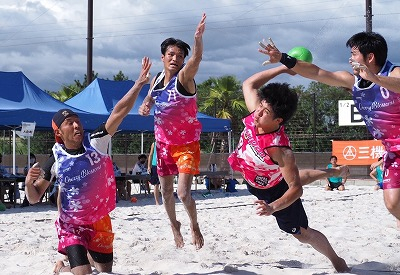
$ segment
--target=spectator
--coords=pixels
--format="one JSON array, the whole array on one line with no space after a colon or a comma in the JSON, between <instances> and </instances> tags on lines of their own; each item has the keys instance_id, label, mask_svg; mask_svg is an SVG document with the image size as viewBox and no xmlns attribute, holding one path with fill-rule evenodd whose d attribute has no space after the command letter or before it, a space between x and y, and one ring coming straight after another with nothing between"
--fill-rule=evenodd
<instances>
[{"instance_id":1,"label":"spectator","mask_svg":"<svg viewBox=\"0 0 400 275\"><path fill-rule=\"evenodd\" d=\"M148 173L151 175L150 182L154 187L154 196L156 205L160 205L159 201L160 195L160 183L157 171L157 162L156 145L156 141L154 141L151 146L149 154L148 163Z\"/></svg>"},{"instance_id":2,"label":"spectator","mask_svg":"<svg viewBox=\"0 0 400 275\"><path fill-rule=\"evenodd\" d=\"M132 175L144 175L148 174L147 166L147 157L145 154L141 154L138 156L138 160L133 168L132 173ZM150 194L150 188L149 184L147 180L143 182L141 181L143 180L137 180L139 181L135 181L135 182L140 184L140 188L144 188L146 193ZM127 190L129 197L131 194L131 186L129 183L127 186Z\"/></svg>"},{"instance_id":3,"label":"spectator","mask_svg":"<svg viewBox=\"0 0 400 275\"><path fill-rule=\"evenodd\" d=\"M384 171L383 163L383 159L381 156L378 160L378 164L372 170L369 176L377 182L375 186L374 185L374 190L384 189L383 188L383 169Z\"/></svg>"},{"instance_id":4,"label":"spectator","mask_svg":"<svg viewBox=\"0 0 400 275\"><path fill-rule=\"evenodd\" d=\"M347 177L345 176L343 177L331 177L327 178L327 184L324 190L331 191L334 189L338 189L340 191L344 191L345 189L344 183L345 184L347 180ZM328 169L333 168L339 167L341 166L337 164L337 157L333 155L333 156L330 157L330 162L327 166Z\"/></svg>"},{"instance_id":5,"label":"spectator","mask_svg":"<svg viewBox=\"0 0 400 275\"><path fill-rule=\"evenodd\" d=\"M14 185L8 182L4 182L6 183L3 183L3 188L0 188L0 194L1 196L0 201L3 202L4 202L4 198L7 188L8 190L9 203L14 203ZM2 155L0 152L0 177L10 177L11 175L8 171L2 164Z\"/></svg>"}]
</instances>

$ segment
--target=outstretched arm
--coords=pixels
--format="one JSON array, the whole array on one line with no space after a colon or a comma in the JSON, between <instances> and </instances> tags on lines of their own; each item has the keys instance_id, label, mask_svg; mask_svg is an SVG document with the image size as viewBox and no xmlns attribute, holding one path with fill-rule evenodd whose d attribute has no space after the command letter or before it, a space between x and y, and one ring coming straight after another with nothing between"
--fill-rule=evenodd
<instances>
[{"instance_id":1,"label":"outstretched arm","mask_svg":"<svg viewBox=\"0 0 400 275\"><path fill-rule=\"evenodd\" d=\"M179 73L179 80L184 87L189 92L193 94L195 93L195 89L194 78L199 68L200 63L202 59L203 51L203 36L205 29L205 25L206 15L207 14L203 13L202 17L196 29L194 37L194 43L191 56L188 61L184 67Z\"/></svg>"},{"instance_id":2,"label":"outstretched arm","mask_svg":"<svg viewBox=\"0 0 400 275\"><path fill-rule=\"evenodd\" d=\"M249 112L256 110L260 103L257 93L258 89L260 88L269 81L280 74L285 73L293 75L296 74L285 66L281 65L281 66L259 72L251 76L243 82L242 86L245 102Z\"/></svg>"},{"instance_id":3,"label":"outstretched arm","mask_svg":"<svg viewBox=\"0 0 400 275\"><path fill-rule=\"evenodd\" d=\"M268 63L276 63L280 62L285 65L290 64L289 68L293 70L296 73L304 77L324 83L331 86L344 87L350 89L353 87L354 81L354 76L350 73L346 71L340 71L332 72L324 70L317 66L313 64L307 62L301 61L296 61L293 63L290 62L291 58L285 53L280 52L279 50L270 39L270 43L262 45L264 46L258 51L270 57Z\"/></svg>"},{"instance_id":4,"label":"outstretched arm","mask_svg":"<svg viewBox=\"0 0 400 275\"><path fill-rule=\"evenodd\" d=\"M149 71L151 67L151 60L147 57L142 58L142 68L139 76L130 90L126 93L122 99L118 101L108 119L105 126L107 131L110 135L114 135L123 120L132 108L137 98L139 93L142 88L149 80Z\"/></svg>"}]
</instances>

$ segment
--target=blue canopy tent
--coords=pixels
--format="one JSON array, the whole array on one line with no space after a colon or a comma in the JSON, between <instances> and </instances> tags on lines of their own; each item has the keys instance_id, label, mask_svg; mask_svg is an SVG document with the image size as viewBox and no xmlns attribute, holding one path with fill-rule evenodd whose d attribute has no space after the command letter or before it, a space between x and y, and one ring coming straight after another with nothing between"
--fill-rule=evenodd
<instances>
[{"instance_id":1,"label":"blue canopy tent","mask_svg":"<svg viewBox=\"0 0 400 275\"><path fill-rule=\"evenodd\" d=\"M99 124L107 119L108 115L93 115L90 113L70 106L55 99L32 83L22 72L0 72L0 129L16 129L20 127L22 122L36 122L35 130L51 130L51 120L55 112L61 109L66 108L71 109L79 115L86 130L94 130Z\"/></svg>"},{"instance_id":2,"label":"blue canopy tent","mask_svg":"<svg viewBox=\"0 0 400 275\"><path fill-rule=\"evenodd\" d=\"M35 130L52 130L51 121L53 116L59 109L68 108L79 114L81 120L86 129L91 130L96 129L101 122L106 120L109 115L93 115L89 113L67 105L55 99L32 83L22 72L0 72L0 130L13 130L13 173L15 173L15 138L16 130L21 128L23 122L28 122L35 123ZM30 141L28 136L28 150L27 163L29 163L29 153Z\"/></svg>"},{"instance_id":3,"label":"blue canopy tent","mask_svg":"<svg viewBox=\"0 0 400 275\"><path fill-rule=\"evenodd\" d=\"M87 87L80 93L65 102L68 105L97 114L110 114L115 105L126 93L133 85L134 81L129 80L123 81L114 81L97 78ZM149 88L149 84L146 84L141 90L135 103L127 118L123 122L120 127L121 131L136 132L144 132L148 131L152 132L154 129L154 120L153 113L146 117L139 115L138 110L145 97L147 96ZM219 119L198 112L198 118L203 127L203 132L228 132L231 130L230 121L226 119Z\"/></svg>"}]
</instances>

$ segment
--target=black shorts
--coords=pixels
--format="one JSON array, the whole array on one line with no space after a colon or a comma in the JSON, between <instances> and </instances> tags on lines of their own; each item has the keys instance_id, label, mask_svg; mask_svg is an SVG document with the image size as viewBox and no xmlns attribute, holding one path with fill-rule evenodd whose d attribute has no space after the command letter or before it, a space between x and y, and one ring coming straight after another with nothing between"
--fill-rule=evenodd
<instances>
[{"instance_id":1,"label":"black shorts","mask_svg":"<svg viewBox=\"0 0 400 275\"><path fill-rule=\"evenodd\" d=\"M329 182L329 184L328 185L330 189L337 189L344 184L341 183L343 182L334 183L328 180Z\"/></svg>"},{"instance_id":2,"label":"black shorts","mask_svg":"<svg viewBox=\"0 0 400 275\"><path fill-rule=\"evenodd\" d=\"M308 220L300 198L286 208L279 211L273 213L280 229L290 234L300 234L300 227L307 229L308 227ZM257 197L259 200L263 200L270 203L278 199L288 190L288 186L285 180L283 180L275 186L271 188L265 189L260 189L250 186L247 182L247 187L250 193Z\"/></svg>"},{"instance_id":3,"label":"black shorts","mask_svg":"<svg viewBox=\"0 0 400 275\"><path fill-rule=\"evenodd\" d=\"M150 176L151 174L150 182L152 185L156 185L160 184L158 175L157 170L157 166L153 166L152 165L151 170Z\"/></svg>"}]
</instances>

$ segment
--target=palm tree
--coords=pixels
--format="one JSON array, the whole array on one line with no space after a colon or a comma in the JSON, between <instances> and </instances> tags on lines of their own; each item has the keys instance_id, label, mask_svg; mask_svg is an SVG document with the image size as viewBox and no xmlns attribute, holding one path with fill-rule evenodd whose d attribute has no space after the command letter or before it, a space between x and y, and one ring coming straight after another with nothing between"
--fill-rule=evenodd
<instances>
[{"instance_id":1,"label":"palm tree","mask_svg":"<svg viewBox=\"0 0 400 275\"><path fill-rule=\"evenodd\" d=\"M242 117L246 114L247 110L241 89L241 83L237 80L235 76L223 76L219 78L210 78L198 86L199 108L200 111L212 116L219 118L230 119L231 121L232 132L240 131L239 126ZM212 143L214 148L216 140L221 139L221 145L220 152L226 152L226 143L224 143L220 137L221 133L213 134L212 139ZM212 151L214 151L213 147Z\"/></svg>"},{"instance_id":2,"label":"palm tree","mask_svg":"<svg viewBox=\"0 0 400 275\"><path fill-rule=\"evenodd\" d=\"M48 92L52 97L62 102L64 102L69 99L76 95L81 91L77 85L71 84L73 85L63 86L62 89L57 92Z\"/></svg>"},{"instance_id":3,"label":"palm tree","mask_svg":"<svg viewBox=\"0 0 400 275\"><path fill-rule=\"evenodd\" d=\"M214 78L212 77L199 85L198 90L200 104L199 109L209 115L219 118L230 119L232 122L232 129L235 130L233 124L247 112L247 110L241 90L241 83L237 80L235 76L223 76L219 78Z\"/></svg>"}]
</instances>

